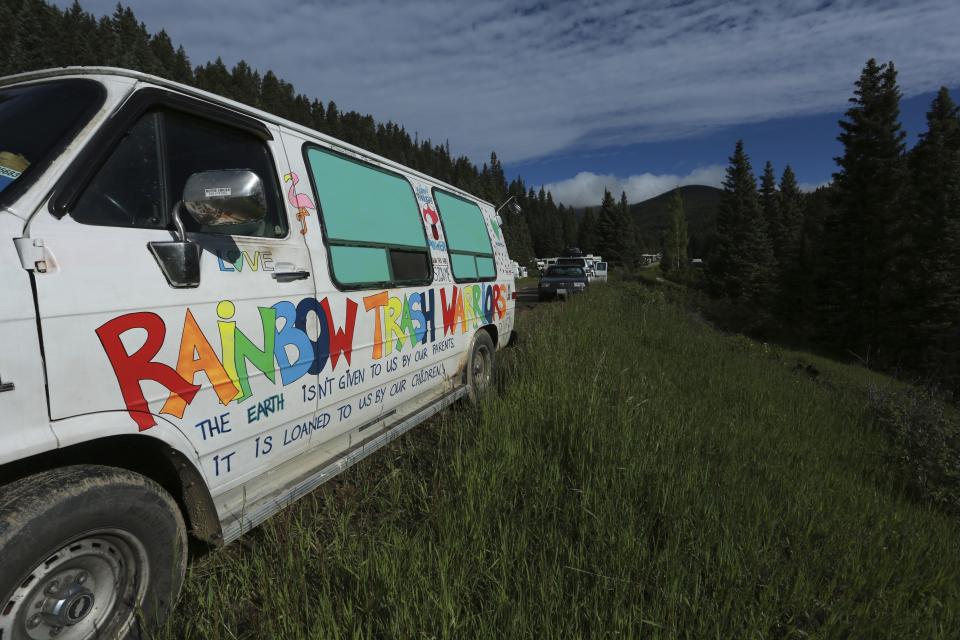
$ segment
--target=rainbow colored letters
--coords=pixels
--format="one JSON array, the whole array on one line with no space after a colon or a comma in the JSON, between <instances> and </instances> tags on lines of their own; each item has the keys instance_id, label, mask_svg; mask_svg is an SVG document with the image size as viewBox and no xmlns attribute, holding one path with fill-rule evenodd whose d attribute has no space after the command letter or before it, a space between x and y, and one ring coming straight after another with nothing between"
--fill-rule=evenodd
<instances>
[{"instance_id":1,"label":"rainbow colored letters","mask_svg":"<svg viewBox=\"0 0 960 640\"><path fill-rule=\"evenodd\" d=\"M181 418L201 387L195 380L200 372L207 376L221 404L240 403L252 397L247 366L252 365L272 382L286 386L308 375L318 375L329 364L334 371L341 358L350 366L359 303L347 297L342 322L335 322L328 298L305 297L297 303L281 301L269 307L258 307L261 341L255 342L237 325L235 304L228 300L220 301L216 308L220 350L218 354L188 307L185 313L175 367L155 360L166 339L167 327L160 315L146 311L120 315L95 330L115 373L126 408L141 431L157 425L140 386L145 379L159 383L170 392L159 412ZM496 284L476 284L446 288L430 289L397 297L385 291L362 297L364 312L374 314L371 357L376 361L396 351L436 341L436 300L439 296L444 336L461 334L505 316L510 287ZM128 354L120 336L134 329L145 330L147 337L142 347ZM317 339L312 341L305 329L311 312L318 318L320 329ZM297 348L298 358L290 363L286 348L291 345Z\"/></svg>"}]
</instances>

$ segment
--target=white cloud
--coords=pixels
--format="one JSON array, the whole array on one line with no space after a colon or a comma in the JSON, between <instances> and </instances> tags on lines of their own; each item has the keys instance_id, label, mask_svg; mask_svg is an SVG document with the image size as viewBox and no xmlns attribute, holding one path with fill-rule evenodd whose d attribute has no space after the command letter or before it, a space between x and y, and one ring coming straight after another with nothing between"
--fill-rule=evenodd
<instances>
[{"instance_id":1,"label":"white cloud","mask_svg":"<svg viewBox=\"0 0 960 640\"><path fill-rule=\"evenodd\" d=\"M810 193L815 191L819 188L831 184L832 180L827 180L817 183L800 183L798 186L800 190L806 193Z\"/></svg>"},{"instance_id":2,"label":"white cloud","mask_svg":"<svg viewBox=\"0 0 960 640\"><path fill-rule=\"evenodd\" d=\"M183 44L196 64L221 55L229 66L243 58L262 71L271 68L306 94L396 122L437 142L449 139L453 150L481 162L493 149L508 165L571 148L596 147L673 139L741 123L844 109L857 75L868 57L897 62L905 96L960 84L960 49L956 48L960 6L956 0L757 0L725 3L714 0L562 0L550 4L531 0L450 1L442 0L321 2L294 0L280 5L250 0L167 1L128 0L152 32L165 27L176 44ZM83 6L99 14L112 13L116 0L84 0Z\"/></svg>"},{"instance_id":3,"label":"white cloud","mask_svg":"<svg viewBox=\"0 0 960 640\"><path fill-rule=\"evenodd\" d=\"M635 203L648 199L682 185L698 185L721 186L726 169L718 164L695 169L685 176L646 173L624 177L609 175L600 175L589 172L581 172L569 179L545 185L546 189L551 192L555 200L572 207L598 206L603 198L604 189L611 191L617 199L622 192L626 192L629 203Z\"/></svg>"}]
</instances>

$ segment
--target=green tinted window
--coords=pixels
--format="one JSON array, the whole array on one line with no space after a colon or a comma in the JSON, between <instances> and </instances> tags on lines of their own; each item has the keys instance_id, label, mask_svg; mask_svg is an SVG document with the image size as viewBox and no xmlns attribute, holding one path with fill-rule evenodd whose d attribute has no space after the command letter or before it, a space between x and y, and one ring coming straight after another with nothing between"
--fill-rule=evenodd
<instances>
[{"instance_id":1,"label":"green tinted window","mask_svg":"<svg viewBox=\"0 0 960 640\"><path fill-rule=\"evenodd\" d=\"M451 257L452 271L458 279L477 279L476 259L474 255L465 254L451 253Z\"/></svg>"},{"instance_id":2,"label":"green tinted window","mask_svg":"<svg viewBox=\"0 0 960 640\"><path fill-rule=\"evenodd\" d=\"M327 236L332 241L347 241L420 247L427 247L418 206L410 185L404 178L322 149L309 148L308 158L321 205Z\"/></svg>"},{"instance_id":3,"label":"green tinted window","mask_svg":"<svg viewBox=\"0 0 960 640\"><path fill-rule=\"evenodd\" d=\"M404 178L359 161L316 147L308 147L306 157L315 187L330 252L331 271L336 283L355 289L367 285L429 283L432 268L420 211L409 182Z\"/></svg>"},{"instance_id":4,"label":"green tinted window","mask_svg":"<svg viewBox=\"0 0 960 640\"><path fill-rule=\"evenodd\" d=\"M383 248L362 247L354 246L330 246L330 253L334 274L338 282L349 285L366 283L389 282L391 279L388 267L387 250Z\"/></svg>"},{"instance_id":5,"label":"green tinted window","mask_svg":"<svg viewBox=\"0 0 960 640\"><path fill-rule=\"evenodd\" d=\"M460 198L441 191L435 191L435 198L439 211L450 250L493 255L485 221L479 207L475 204Z\"/></svg>"},{"instance_id":6,"label":"green tinted window","mask_svg":"<svg viewBox=\"0 0 960 640\"><path fill-rule=\"evenodd\" d=\"M493 278L496 274L492 248L485 220L479 207L472 202L442 191L436 190L434 196L443 224L454 277L458 280L472 280Z\"/></svg>"},{"instance_id":7,"label":"green tinted window","mask_svg":"<svg viewBox=\"0 0 960 640\"><path fill-rule=\"evenodd\" d=\"M477 273L479 278L490 278L495 276L496 272L493 259L484 257L476 257Z\"/></svg>"}]
</instances>

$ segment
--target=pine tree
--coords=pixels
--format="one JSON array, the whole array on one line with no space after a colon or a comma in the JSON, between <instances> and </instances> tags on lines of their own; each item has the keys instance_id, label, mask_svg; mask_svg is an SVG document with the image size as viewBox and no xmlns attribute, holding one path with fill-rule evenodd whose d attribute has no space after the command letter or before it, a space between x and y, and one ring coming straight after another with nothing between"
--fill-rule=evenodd
<instances>
[{"instance_id":1,"label":"pine tree","mask_svg":"<svg viewBox=\"0 0 960 640\"><path fill-rule=\"evenodd\" d=\"M327 127L325 133L335 137L340 136L340 120L339 111L336 104L333 100L330 100L327 105L326 114L326 123ZM408 155L406 164L411 164L409 154Z\"/></svg>"},{"instance_id":2,"label":"pine tree","mask_svg":"<svg viewBox=\"0 0 960 640\"><path fill-rule=\"evenodd\" d=\"M810 269L805 268L803 261L804 205L804 196L797 183L795 175L791 167L787 164L780 180L777 207L776 225L771 229L771 238L778 264L779 283L778 281L779 296L776 310L782 321L797 327L803 316L805 302L801 294L809 279Z\"/></svg>"},{"instance_id":3,"label":"pine tree","mask_svg":"<svg viewBox=\"0 0 960 640\"><path fill-rule=\"evenodd\" d=\"M179 46L177 50L173 68L169 74L170 79L185 84L195 84L195 78L192 65L183 47Z\"/></svg>"},{"instance_id":4,"label":"pine tree","mask_svg":"<svg viewBox=\"0 0 960 640\"><path fill-rule=\"evenodd\" d=\"M617 219L618 225L621 229L619 250L622 263L626 265L631 265L637 263L641 252L639 240L630 212L628 200L625 191L622 191L618 205L617 212Z\"/></svg>"},{"instance_id":5,"label":"pine tree","mask_svg":"<svg viewBox=\"0 0 960 640\"><path fill-rule=\"evenodd\" d=\"M232 97L232 92L233 80L228 70L220 57L213 62L209 62L202 66L198 66L195 71L195 84L200 88L221 95Z\"/></svg>"},{"instance_id":6,"label":"pine tree","mask_svg":"<svg viewBox=\"0 0 960 640\"><path fill-rule=\"evenodd\" d=\"M827 221L830 240L827 258L833 269L825 289L825 302L827 337L838 348L850 351L866 361L899 340L902 306L897 260L902 248L903 221L900 216L905 178L904 135L899 122L899 94L893 62L879 65L871 58L863 69L844 119L840 121L841 133L838 137L844 148L843 155L835 159L841 170L834 174L837 219Z\"/></svg>"},{"instance_id":7,"label":"pine tree","mask_svg":"<svg viewBox=\"0 0 960 640\"><path fill-rule=\"evenodd\" d=\"M63 36L60 43L58 58L58 63L64 66L71 65L92 65L98 62L94 45L97 23L93 16L83 10L79 2L75 0L69 9L64 13L62 27ZM157 36L166 35L162 30Z\"/></svg>"},{"instance_id":8,"label":"pine tree","mask_svg":"<svg viewBox=\"0 0 960 640\"><path fill-rule=\"evenodd\" d=\"M689 243L688 232L683 203L679 190L675 190L669 204L669 224L664 236L661 263L661 270L676 277L683 277L688 267L688 249Z\"/></svg>"},{"instance_id":9,"label":"pine tree","mask_svg":"<svg viewBox=\"0 0 960 640\"><path fill-rule=\"evenodd\" d=\"M112 18L112 27L115 35L113 56L117 66L149 73L154 73L159 69L151 49L149 36L144 24L139 22L131 9L118 4Z\"/></svg>"},{"instance_id":10,"label":"pine tree","mask_svg":"<svg viewBox=\"0 0 960 640\"><path fill-rule=\"evenodd\" d=\"M254 70L242 59L234 67L231 72L234 98L238 101L251 106L258 107L262 106L261 98L262 82L259 73Z\"/></svg>"},{"instance_id":11,"label":"pine tree","mask_svg":"<svg viewBox=\"0 0 960 640\"><path fill-rule=\"evenodd\" d=\"M775 290L773 278L773 254L757 192L756 181L748 158L744 151L742 141L738 141L728 167L718 211L716 239L712 255L708 263L711 287L715 293L745 306L754 315L758 323L768 310Z\"/></svg>"},{"instance_id":12,"label":"pine tree","mask_svg":"<svg viewBox=\"0 0 960 640\"><path fill-rule=\"evenodd\" d=\"M795 295L797 303L792 310L791 325L803 339L812 343L822 340L825 314L823 293L826 283L832 282L834 272L829 255L831 221L836 220L834 187L830 185L820 187L803 197L803 217L800 241L797 277L790 292Z\"/></svg>"},{"instance_id":13,"label":"pine tree","mask_svg":"<svg viewBox=\"0 0 960 640\"><path fill-rule=\"evenodd\" d=\"M603 255L599 247L599 242L597 226L597 218L594 213L592 208L587 207L579 224L578 233L577 246L585 253L599 253Z\"/></svg>"},{"instance_id":14,"label":"pine tree","mask_svg":"<svg viewBox=\"0 0 960 640\"><path fill-rule=\"evenodd\" d=\"M958 322L960 318L960 114L947 89L942 86L927 112L927 130L909 156L910 183L909 190L909 243L904 253L903 268L907 275L904 313L908 317L909 343L905 346L917 355L920 364L927 373L944 375L948 386L960 388L960 332Z\"/></svg>"},{"instance_id":15,"label":"pine tree","mask_svg":"<svg viewBox=\"0 0 960 640\"><path fill-rule=\"evenodd\" d=\"M578 225L576 217L572 208L568 208L561 204L559 207L559 211L563 232L563 244L568 247L579 246L578 231Z\"/></svg>"},{"instance_id":16,"label":"pine tree","mask_svg":"<svg viewBox=\"0 0 960 640\"><path fill-rule=\"evenodd\" d=\"M774 277L778 278L780 253L779 240L782 232L780 219L779 202L779 197L776 180L772 163L767 160L760 180L759 201L773 251L775 268Z\"/></svg>"},{"instance_id":17,"label":"pine tree","mask_svg":"<svg viewBox=\"0 0 960 640\"><path fill-rule=\"evenodd\" d=\"M607 262L618 266L626 264L627 257L624 253L624 244L623 237L624 229L621 222L619 208L610 190L604 189L604 194L596 224L597 246L593 253L599 252Z\"/></svg>"}]
</instances>

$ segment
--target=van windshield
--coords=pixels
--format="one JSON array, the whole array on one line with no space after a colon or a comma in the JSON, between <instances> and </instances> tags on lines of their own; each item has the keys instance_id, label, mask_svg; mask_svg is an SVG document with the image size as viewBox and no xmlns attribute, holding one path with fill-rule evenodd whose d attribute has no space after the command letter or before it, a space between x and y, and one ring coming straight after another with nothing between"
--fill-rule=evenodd
<instances>
[{"instance_id":1,"label":"van windshield","mask_svg":"<svg viewBox=\"0 0 960 640\"><path fill-rule=\"evenodd\" d=\"M103 100L103 88L93 80L65 79L10 87L0 88L0 203L11 199L15 187L41 172L43 167L69 143L71 134L86 122Z\"/></svg>"},{"instance_id":2,"label":"van windshield","mask_svg":"<svg viewBox=\"0 0 960 640\"><path fill-rule=\"evenodd\" d=\"M578 277L583 278L585 275L584 271L581 267L573 266L553 266L548 269L546 276L549 277Z\"/></svg>"}]
</instances>

